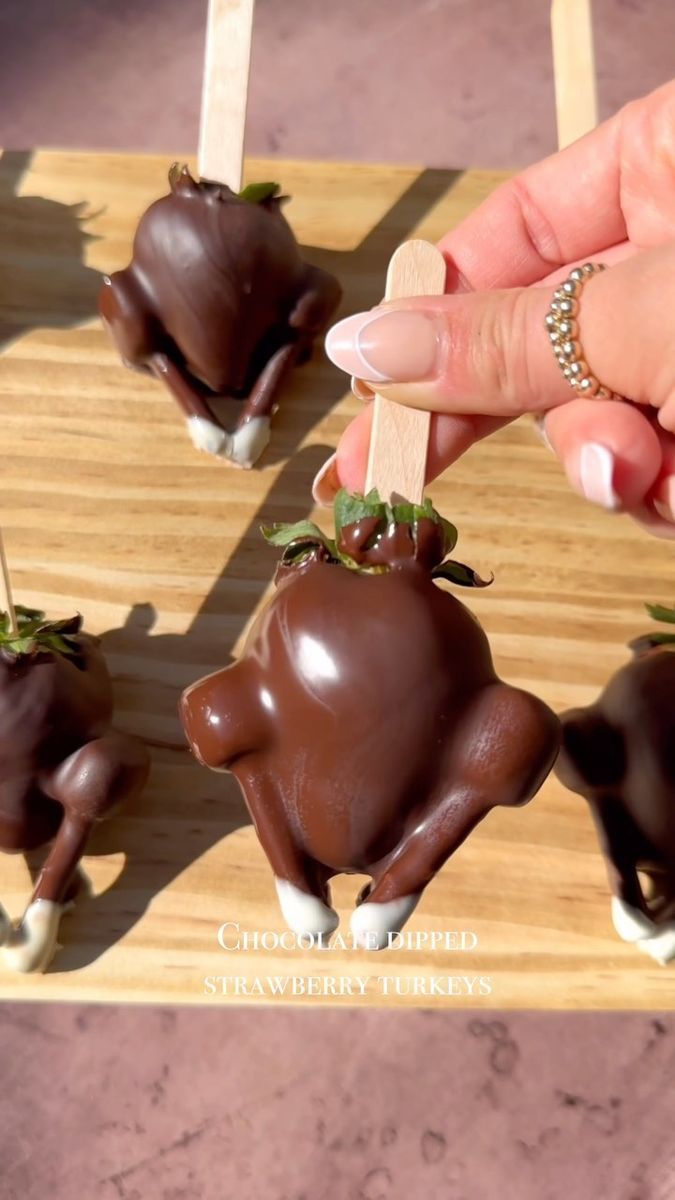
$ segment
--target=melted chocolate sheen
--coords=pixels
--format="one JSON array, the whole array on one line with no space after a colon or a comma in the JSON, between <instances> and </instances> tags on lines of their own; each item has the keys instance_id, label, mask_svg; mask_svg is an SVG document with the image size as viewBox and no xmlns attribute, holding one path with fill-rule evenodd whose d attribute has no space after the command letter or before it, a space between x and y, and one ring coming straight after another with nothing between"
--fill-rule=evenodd
<instances>
[{"instance_id":1,"label":"melted chocolate sheen","mask_svg":"<svg viewBox=\"0 0 675 1200\"><path fill-rule=\"evenodd\" d=\"M377 878L387 872L389 894L372 893L378 899L421 889L449 853L438 811L454 788L471 826L494 802L519 803L529 798L549 768L557 746L557 721L535 698L502 685L495 675L487 640L475 617L451 595L437 586L415 558L438 559L436 530L424 528L415 551L409 530L387 531L370 546L375 526L364 520L343 531L342 547L358 561L405 563L407 569L367 575L312 558L281 576L276 595L252 628L240 661L189 688L182 699L182 718L195 754L209 767L230 769L239 780L273 871L306 891L320 891L327 878L339 871L365 871ZM408 837L428 829L414 856L400 853ZM406 879L394 880L399 863L405 863Z\"/></svg>"},{"instance_id":2,"label":"melted chocolate sheen","mask_svg":"<svg viewBox=\"0 0 675 1200\"><path fill-rule=\"evenodd\" d=\"M361 565L384 565L394 568L413 561L430 570L441 562L444 556L444 533L442 527L430 518L422 518L417 522L415 536L409 523L383 525L381 517L367 517L356 523L343 527L340 534L339 548L342 553L348 555Z\"/></svg>"},{"instance_id":3,"label":"melted chocolate sheen","mask_svg":"<svg viewBox=\"0 0 675 1200\"><path fill-rule=\"evenodd\" d=\"M41 791L41 779L86 742L104 732L111 720L113 705L111 684L104 658L96 640L80 633L81 658L75 659L52 653L41 654L34 659L23 657L11 662L0 656L0 849L7 851L27 850L40 845L55 835L62 817L62 807Z\"/></svg>"}]
</instances>

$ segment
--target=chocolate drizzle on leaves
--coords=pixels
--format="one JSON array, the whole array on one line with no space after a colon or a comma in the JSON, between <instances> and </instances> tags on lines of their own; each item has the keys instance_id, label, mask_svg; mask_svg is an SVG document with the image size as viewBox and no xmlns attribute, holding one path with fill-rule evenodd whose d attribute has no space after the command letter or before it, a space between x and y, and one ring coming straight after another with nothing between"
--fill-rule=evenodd
<instances>
[{"instance_id":1,"label":"chocolate drizzle on leaves","mask_svg":"<svg viewBox=\"0 0 675 1200\"><path fill-rule=\"evenodd\" d=\"M16 605L17 631L12 630L9 613L0 613L0 656L6 661L13 662L22 657L36 657L42 654L59 654L69 657L79 657L82 652L79 636L82 625L82 618L79 614L74 617L58 621L47 621L45 612Z\"/></svg>"},{"instance_id":2,"label":"chocolate drizzle on leaves","mask_svg":"<svg viewBox=\"0 0 675 1200\"><path fill-rule=\"evenodd\" d=\"M337 494L334 504L335 538L330 538L313 522L306 520L293 524L277 524L261 529L269 544L283 549L280 567L295 568L313 561L332 563L363 574L380 574L415 562L428 570L432 577L467 587L486 587L492 580L483 580L472 568L447 557L456 545L458 535L455 526L441 516L427 499L420 505L405 503L391 505L383 501L375 488L366 495L350 494L344 488Z\"/></svg>"}]
</instances>

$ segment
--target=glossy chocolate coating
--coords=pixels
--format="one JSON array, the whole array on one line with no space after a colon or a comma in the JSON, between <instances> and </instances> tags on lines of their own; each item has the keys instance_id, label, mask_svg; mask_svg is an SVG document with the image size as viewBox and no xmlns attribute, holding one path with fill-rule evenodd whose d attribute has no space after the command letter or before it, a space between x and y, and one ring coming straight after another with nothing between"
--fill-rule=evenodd
<instances>
[{"instance_id":1,"label":"glossy chocolate coating","mask_svg":"<svg viewBox=\"0 0 675 1200\"><path fill-rule=\"evenodd\" d=\"M303 261L294 236L281 211L281 198L273 196L258 204L242 198L224 185L194 180L186 169L170 172L171 192L151 205L141 219L135 237L131 265L105 279L98 306L126 365L154 373L165 382L187 416L215 421L208 400L225 396L244 400L240 425L255 417L269 421L290 366L309 356L314 338L326 326L342 294L335 278Z\"/></svg>"},{"instance_id":2,"label":"glossy chocolate coating","mask_svg":"<svg viewBox=\"0 0 675 1200\"><path fill-rule=\"evenodd\" d=\"M470 611L433 581L427 567L417 560L409 531L401 525L395 536L370 547L373 523L364 521L343 531L343 543L354 557L373 555L371 562L386 558L395 568L380 574L359 573L313 555L303 564L280 571L276 594L253 626L239 662L193 685L183 696L180 714L196 757L212 769L228 768L238 779L275 876L328 903L327 880L337 872L364 872L373 878L367 901L374 906L416 897L474 826L495 805L518 805L532 798L551 766L558 747L558 722L549 709L532 695L503 684L495 673L486 636ZM418 541L433 562L443 555L431 528Z\"/></svg>"},{"instance_id":3,"label":"glossy chocolate coating","mask_svg":"<svg viewBox=\"0 0 675 1200\"><path fill-rule=\"evenodd\" d=\"M72 657L49 651L13 659L0 653L0 850L11 853L32 851L45 844L53 843L36 884L29 909L35 911L37 902L47 902L57 910L71 894L78 865L94 824L111 815L120 802L138 793L146 781L149 762L143 746L110 730L112 715L112 688L105 660L97 641L83 633L74 638L80 652ZM52 953L54 944L37 946L33 959L22 950L23 964L19 970L43 969ZM11 936L21 943L22 927ZM54 943L59 918L50 933Z\"/></svg>"},{"instance_id":4,"label":"glossy chocolate coating","mask_svg":"<svg viewBox=\"0 0 675 1200\"><path fill-rule=\"evenodd\" d=\"M556 770L563 783L588 800L606 859L613 896L623 904L657 923L671 918L675 909L675 652L653 645L647 637L634 643L635 657L612 677L595 704L562 714L563 742ZM645 894L638 870L653 878L654 898ZM641 940L630 935L626 940Z\"/></svg>"}]
</instances>

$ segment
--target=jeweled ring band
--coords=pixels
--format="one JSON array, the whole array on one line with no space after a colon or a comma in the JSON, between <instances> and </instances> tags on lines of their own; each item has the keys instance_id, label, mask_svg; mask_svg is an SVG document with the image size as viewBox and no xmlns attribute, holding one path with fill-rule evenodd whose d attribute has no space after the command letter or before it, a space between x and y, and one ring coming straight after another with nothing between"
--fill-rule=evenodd
<instances>
[{"instance_id":1,"label":"jeweled ring band","mask_svg":"<svg viewBox=\"0 0 675 1200\"><path fill-rule=\"evenodd\" d=\"M621 399L618 395L602 385L592 373L585 358L579 339L579 324L580 296L585 284L591 276L606 269L605 263L587 263L572 270L566 280L556 288L545 321L552 348L565 378L578 395L601 399Z\"/></svg>"}]
</instances>

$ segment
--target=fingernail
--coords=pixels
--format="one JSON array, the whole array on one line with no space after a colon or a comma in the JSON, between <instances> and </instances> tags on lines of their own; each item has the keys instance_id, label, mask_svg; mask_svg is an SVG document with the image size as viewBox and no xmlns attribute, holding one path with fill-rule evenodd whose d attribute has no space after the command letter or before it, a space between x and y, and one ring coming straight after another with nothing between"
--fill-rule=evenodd
<instances>
[{"instance_id":1,"label":"fingernail","mask_svg":"<svg viewBox=\"0 0 675 1200\"><path fill-rule=\"evenodd\" d=\"M671 523L675 523L675 477L671 477L659 488L659 499L654 499L653 504L654 508L663 519Z\"/></svg>"},{"instance_id":2,"label":"fingernail","mask_svg":"<svg viewBox=\"0 0 675 1200\"><path fill-rule=\"evenodd\" d=\"M578 464L578 475L580 488L588 500L610 510L617 510L620 506L620 499L614 488L615 459L613 453L605 446L599 443L585 443L581 448Z\"/></svg>"},{"instance_id":3,"label":"fingernail","mask_svg":"<svg viewBox=\"0 0 675 1200\"><path fill-rule=\"evenodd\" d=\"M333 453L326 461L317 473L312 486L312 493L315 503L324 506L330 506L341 486L337 468L337 454Z\"/></svg>"},{"instance_id":4,"label":"fingernail","mask_svg":"<svg viewBox=\"0 0 675 1200\"><path fill-rule=\"evenodd\" d=\"M348 374L374 383L393 382L412 382L424 379L433 372L439 348L439 337L435 321L420 311L377 311L356 314L341 321L329 330L326 340L326 353L333 363Z\"/></svg>"}]
</instances>

